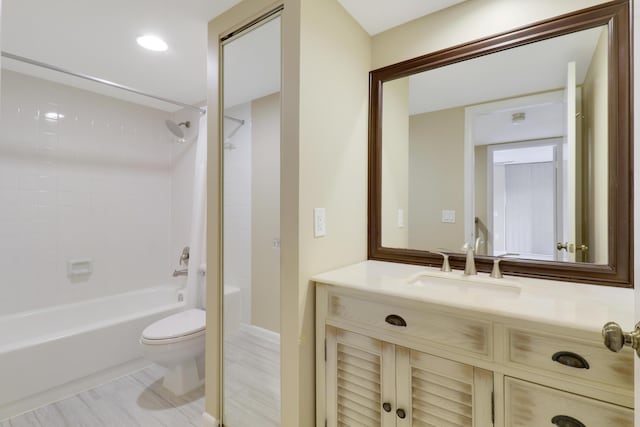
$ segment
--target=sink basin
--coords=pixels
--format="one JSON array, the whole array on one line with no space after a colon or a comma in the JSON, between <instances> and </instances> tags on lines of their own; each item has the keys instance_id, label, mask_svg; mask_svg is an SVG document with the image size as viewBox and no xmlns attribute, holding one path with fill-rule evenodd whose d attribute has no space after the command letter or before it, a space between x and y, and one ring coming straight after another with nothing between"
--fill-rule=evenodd
<instances>
[{"instance_id":1,"label":"sink basin","mask_svg":"<svg viewBox=\"0 0 640 427\"><path fill-rule=\"evenodd\" d=\"M465 276L460 272L441 273L437 272L425 272L412 277L406 284L410 286L449 295L452 293L471 295L491 295L507 297L516 297L521 293L521 288L516 284L506 279L495 279L483 276Z\"/></svg>"}]
</instances>

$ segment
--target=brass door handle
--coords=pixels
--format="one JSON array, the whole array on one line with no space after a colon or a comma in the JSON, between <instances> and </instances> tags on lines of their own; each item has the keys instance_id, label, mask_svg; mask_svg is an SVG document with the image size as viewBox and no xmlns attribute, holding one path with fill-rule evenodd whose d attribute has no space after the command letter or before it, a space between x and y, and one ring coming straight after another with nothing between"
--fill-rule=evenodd
<instances>
[{"instance_id":1,"label":"brass door handle","mask_svg":"<svg viewBox=\"0 0 640 427\"><path fill-rule=\"evenodd\" d=\"M631 347L636 350L636 354L640 357L640 322L635 325L635 330L629 333L624 332L620 326L620 325L614 322L607 322L602 329L602 334L605 346L613 352L619 352L626 345Z\"/></svg>"},{"instance_id":2,"label":"brass door handle","mask_svg":"<svg viewBox=\"0 0 640 427\"><path fill-rule=\"evenodd\" d=\"M587 252L589 249L587 245L581 244L583 245L576 245L576 251L582 251Z\"/></svg>"}]
</instances>

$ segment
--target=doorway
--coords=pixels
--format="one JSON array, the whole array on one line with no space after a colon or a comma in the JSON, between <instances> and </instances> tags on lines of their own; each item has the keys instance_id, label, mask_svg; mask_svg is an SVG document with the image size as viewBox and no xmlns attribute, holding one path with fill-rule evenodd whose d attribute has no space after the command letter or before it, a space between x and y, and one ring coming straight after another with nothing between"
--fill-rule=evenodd
<instances>
[{"instance_id":1,"label":"doorway","mask_svg":"<svg viewBox=\"0 0 640 427\"><path fill-rule=\"evenodd\" d=\"M561 253L556 249L556 242L563 239L566 207L562 204L567 180L563 178L562 155L562 139L545 140L491 145L487 147L487 207L488 229L492 231L487 238L489 256L514 256L542 260L560 260Z\"/></svg>"}]
</instances>

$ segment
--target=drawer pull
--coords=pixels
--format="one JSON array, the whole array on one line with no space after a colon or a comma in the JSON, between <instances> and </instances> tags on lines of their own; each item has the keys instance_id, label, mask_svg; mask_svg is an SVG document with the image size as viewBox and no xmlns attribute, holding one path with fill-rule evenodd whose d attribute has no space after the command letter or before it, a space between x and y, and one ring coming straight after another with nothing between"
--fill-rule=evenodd
<instances>
[{"instance_id":1,"label":"drawer pull","mask_svg":"<svg viewBox=\"0 0 640 427\"><path fill-rule=\"evenodd\" d=\"M396 412L397 416L401 419L404 419L406 416L406 412L402 409L398 409Z\"/></svg>"},{"instance_id":2,"label":"drawer pull","mask_svg":"<svg viewBox=\"0 0 640 427\"><path fill-rule=\"evenodd\" d=\"M569 416L563 415L557 415L551 419L551 423L559 427L587 427L583 423L576 419Z\"/></svg>"},{"instance_id":3,"label":"drawer pull","mask_svg":"<svg viewBox=\"0 0 640 427\"><path fill-rule=\"evenodd\" d=\"M382 404L384 411L388 413L391 411L391 404L387 402L386 402Z\"/></svg>"},{"instance_id":4,"label":"drawer pull","mask_svg":"<svg viewBox=\"0 0 640 427\"><path fill-rule=\"evenodd\" d=\"M395 326L406 327L407 325L406 321L401 317L397 315L393 314L386 316L385 321L389 324Z\"/></svg>"},{"instance_id":5,"label":"drawer pull","mask_svg":"<svg viewBox=\"0 0 640 427\"><path fill-rule=\"evenodd\" d=\"M575 353L564 351L555 353L552 357L552 360L566 366L574 368L583 369L588 369L590 368L589 364L586 359L579 355Z\"/></svg>"}]
</instances>

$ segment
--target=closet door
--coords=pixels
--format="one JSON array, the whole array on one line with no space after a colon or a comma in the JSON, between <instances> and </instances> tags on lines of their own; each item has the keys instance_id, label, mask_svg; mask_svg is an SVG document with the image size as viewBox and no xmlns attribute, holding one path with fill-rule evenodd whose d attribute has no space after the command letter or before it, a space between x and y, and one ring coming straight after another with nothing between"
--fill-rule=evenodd
<instances>
[{"instance_id":1,"label":"closet door","mask_svg":"<svg viewBox=\"0 0 640 427\"><path fill-rule=\"evenodd\" d=\"M492 408L493 376L491 372L460 363L433 356L403 347L396 347L397 399L398 409L396 414L398 427L418 426L439 427L487 427L493 425Z\"/></svg>"},{"instance_id":2,"label":"closet door","mask_svg":"<svg viewBox=\"0 0 640 427\"><path fill-rule=\"evenodd\" d=\"M396 425L395 380L394 360L395 356L395 346L369 337L328 326L326 330L326 381L327 427L369 427L374 426L391 427Z\"/></svg>"}]
</instances>

